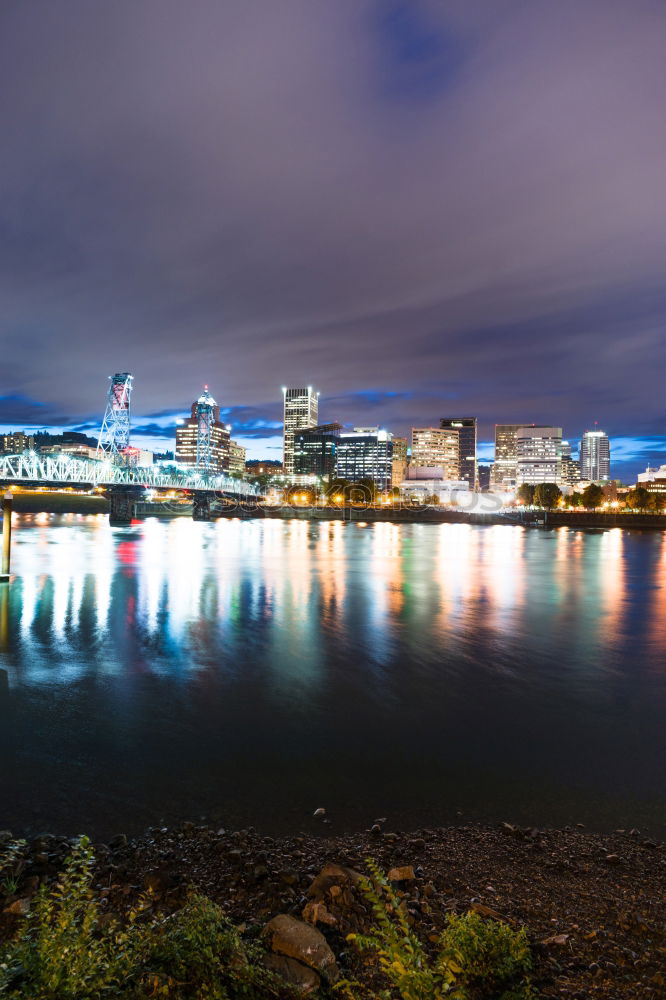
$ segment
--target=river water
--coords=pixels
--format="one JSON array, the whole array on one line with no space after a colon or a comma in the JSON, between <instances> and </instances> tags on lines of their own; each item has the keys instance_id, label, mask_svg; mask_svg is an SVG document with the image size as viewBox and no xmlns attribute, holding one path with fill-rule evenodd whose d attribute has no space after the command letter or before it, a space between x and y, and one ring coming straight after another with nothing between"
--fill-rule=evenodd
<instances>
[{"instance_id":1,"label":"river water","mask_svg":"<svg viewBox=\"0 0 666 1000\"><path fill-rule=\"evenodd\" d=\"M266 833L309 830L315 808L326 807L332 832L364 827L382 815L394 829L477 820L559 825L582 822L595 829L635 826L663 836L666 817L666 536L657 532L547 530L508 526L354 524L335 522L150 519L127 528L110 528L106 516L44 515L20 516L15 523L12 584L0 591L0 825L17 833L85 831L101 836L189 819L230 826L252 824Z\"/></svg>"}]
</instances>

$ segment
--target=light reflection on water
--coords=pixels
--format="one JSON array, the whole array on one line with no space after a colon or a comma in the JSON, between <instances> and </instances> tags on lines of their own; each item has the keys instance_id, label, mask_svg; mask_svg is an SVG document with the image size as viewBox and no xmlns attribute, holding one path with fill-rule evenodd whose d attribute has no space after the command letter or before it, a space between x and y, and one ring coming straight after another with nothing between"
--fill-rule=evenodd
<instances>
[{"instance_id":1,"label":"light reflection on water","mask_svg":"<svg viewBox=\"0 0 666 1000\"><path fill-rule=\"evenodd\" d=\"M12 586L0 589L0 663L10 682L2 707L3 759L13 763L2 775L3 827L117 830L194 814L296 829L323 797L342 827L390 812L406 826L463 815L554 823L584 820L598 826L641 822L659 829L664 810L666 541L660 533L541 531L508 526L356 524L339 522L150 520L114 530L102 515L27 515L16 520Z\"/></svg>"}]
</instances>

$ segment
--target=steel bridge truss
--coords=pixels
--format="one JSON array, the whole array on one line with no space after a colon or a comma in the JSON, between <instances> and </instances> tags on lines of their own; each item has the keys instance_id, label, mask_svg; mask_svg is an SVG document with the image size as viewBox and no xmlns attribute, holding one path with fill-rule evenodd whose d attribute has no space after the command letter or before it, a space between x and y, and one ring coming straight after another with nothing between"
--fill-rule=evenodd
<instances>
[{"instance_id":1,"label":"steel bridge truss","mask_svg":"<svg viewBox=\"0 0 666 1000\"><path fill-rule=\"evenodd\" d=\"M32 483L49 485L122 486L144 487L148 489L182 489L192 491L222 492L227 494L256 497L260 495L255 485L243 480L208 474L201 470L178 467L129 467L117 465L109 460L82 459L67 455L43 456L33 452L27 451L19 455L0 456L0 478L3 482Z\"/></svg>"}]
</instances>

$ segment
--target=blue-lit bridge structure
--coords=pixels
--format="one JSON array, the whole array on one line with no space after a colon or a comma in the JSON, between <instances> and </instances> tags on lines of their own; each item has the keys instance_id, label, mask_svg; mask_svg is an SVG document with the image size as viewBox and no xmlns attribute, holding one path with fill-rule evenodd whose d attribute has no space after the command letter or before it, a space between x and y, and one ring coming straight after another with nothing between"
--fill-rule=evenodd
<instances>
[{"instance_id":1,"label":"blue-lit bridge structure","mask_svg":"<svg viewBox=\"0 0 666 1000\"><path fill-rule=\"evenodd\" d=\"M209 520L213 515L212 504L255 506L264 499L255 486L244 480L210 473L195 467L153 465L142 467L118 463L106 457L101 460L80 458L64 454L44 456L30 450L17 455L0 456L0 484L30 487L76 487L85 489L104 488L110 500L110 520L114 523L129 523L135 515L136 503L144 498L146 491L184 490L192 495L194 520Z\"/></svg>"}]
</instances>

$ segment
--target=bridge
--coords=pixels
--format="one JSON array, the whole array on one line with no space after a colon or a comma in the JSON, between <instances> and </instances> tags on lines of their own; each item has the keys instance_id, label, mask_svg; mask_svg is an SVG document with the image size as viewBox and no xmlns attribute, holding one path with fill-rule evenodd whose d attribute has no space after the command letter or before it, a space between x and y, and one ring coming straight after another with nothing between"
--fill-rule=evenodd
<instances>
[{"instance_id":1,"label":"bridge","mask_svg":"<svg viewBox=\"0 0 666 1000\"><path fill-rule=\"evenodd\" d=\"M211 505L216 499L226 503L255 504L263 499L255 486L244 480L222 475L216 475L195 467L153 465L144 467L119 464L106 456L101 460L79 458L65 454L48 456L27 451L16 455L0 456L0 481L3 485L16 484L28 486L75 486L87 488L105 487L110 501L110 519L112 523L129 523L134 516L136 503L146 490L185 490L193 494L193 519L208 520L211 516Z\"/></svg>"}]
</instances>

